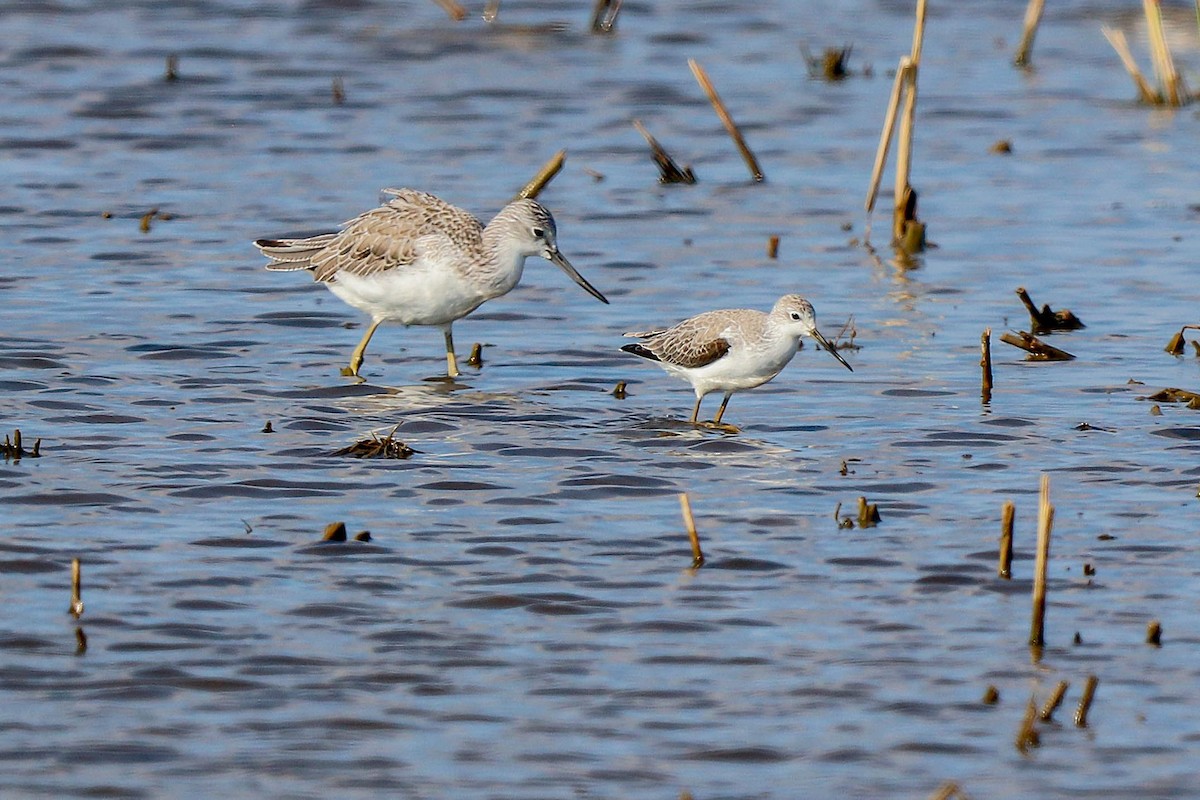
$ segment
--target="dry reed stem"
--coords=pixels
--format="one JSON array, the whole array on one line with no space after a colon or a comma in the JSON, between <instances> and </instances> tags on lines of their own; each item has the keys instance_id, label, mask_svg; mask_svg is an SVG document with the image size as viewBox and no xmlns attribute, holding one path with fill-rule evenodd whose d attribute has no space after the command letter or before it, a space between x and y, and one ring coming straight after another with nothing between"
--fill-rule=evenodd
<instances>
[{"instance_id":1,"label":"dry reed stem","mask_svg":"<svg viewBox=\"0 0 1200 800\"><path fill-rule=\"evenodd\" d=\"M1031 53L1038 26L1042 17L1044 8L1044 0L1029 0L1024 17L1023 34L1014 58L1014 64L1019 67L1029 66Z\"/></svg>"},{"instance_id":2,"label":"dry reed stem","mask_svg":"<svg viewBox=\"0 0 1200 800\"><path fill-rule=\"evenodd\" d=\"M914 28L913 43L910 55L912 61L914 65L919 65L923 46L923 38L925 26L926 12L926 0L918 0L916 11L916 18Z\"/></svg>"},{"instance_id":3,"label":"dry reed stem","mask_svg":"<svg viewBox=\"0 0 1200 800\"><path fill-rule=\"evenodd\" d=\"M483 13L483 18L485 22L492 23L497 19L500 8L500 0L488 0Z\"/></svg>"},{"instance_id":4,"label":"dry reed stem","mask_svg":"<svg viewBox=\"0 0 1200 800\"><path fill-rule=\"evenodd\" d=\"M780 236L776 235L773 235L768 238L767 254L768 259L777 259L778 255L780 240Z\"/></svg>"},{"instance_id":5,"label":"dry reed stem","mask_svg":"<svg viewBox=\"0 0 1200 800\"><path fill-rule=\"evenodd\" d=\"M893 135L906 73L912 61L908 55L900 58L887 109L870 181L865 207L868 214L872 213L877 198L883 171Z\"/></svg>"},{"instance_id":6,"label":"dry reed stem","mask_svg":"<svg viewBox=\"0 0 1200 800\"><path fill-rule=\"evenodd\" d=\"M981 337L981 362L982 375L981 396L983 404L990 404L993 386L993 377L990 344L991 328L986 328Z\"/></svg>"},{"instance_id":7,"label":"dry reed stem","mask_svg":"<svg viewBox=\"0 0 1200 800\"><path fill-rule=\"evenodd\" d=\"M1101 29L1104 36L1114 48L1127 71L1135 83L1140 99L1147 104L1159 104L1163 101L1161 95L1154 90L1142 74L1131 54L1125 35L1122 31L1105 26Z\"/></svg>"},{"instance_id":8,"label":"dry reed stem","mask_svg":"<svg viewBox=\"0 0 1200 800\"><path fill-rule=\"evenodd\" d=\"M1042 474L1039 503L1037 548L1033 589L1033 609L1029 645L1034 646L1044 646L1044 623L1047 573L1054 508L1049 501L1049 475Z\"/></svg>"},{"instance_id":9,"label":"dry reed stem","mask_svg":"<svg viewBox=\"0 0 1200 800\"><path fill-rule=\"evenodd\" d=\"M1076 727L1087 727L1087 718L1099 680L1096 675L1089 675L1086 681L1084 689L1078 706L1075 715L1074 720Z\"/></svg>"},{"instance_id":10,"label":"dry reed stem","mask_svg":"<svg viewBox=\"0 0 1200 800\"><path fill-rule=\"evenodd\" d=\"M689 538L693 555L692 569L696 569L703 565L705 561L701 548L693 514L687 493L680 493L679 498L684 522Z\"/></svg>"},{"instance_id":11,"label":"dry reed stem","mask_svg":"<svg viewBox=\"0 0 1200 800\"><path fill-rule=\"evenodd\" d=\"M590 27L593 33L611 33L615 27L616 22L621 6L621 0L595 0Z\"/></svg>"},{"instance_id":12,"label":"dry reed stem","mask_svg":"<svg viewBox=\"0 0 1200 800\"><path fill-rule=\"evenodd\" d=\"M764 181L764 176L756 158L746 143L738 127L720 98L707 74L698 62L694 58L687 61L695 78L708 97L722 123L738 148L749 170L754 181L759 182Z\"/></svg>"},{"instance_id":13,"label":"dry reed stem","mask_svg":"<svg viewBox=\"0 0 1200 800\"><path fill-rule=\"evenodd\" d=\"M1037 710L1034 698L1032 695L1028 702L1024 716L1015 741L1016 749L1023 754L1027 753L1030 748L1040 746L1040 736L1035 727L1035 721L1037 717Z\"/></svg>"},{"instance_id":14,"label":"dry reed stem","mask_svg":"<svg viewBox=\"0 0 1200 800\"><path fill-rule=\"evenodd\" d=\"M930 795L929 800L950 800L957 797L963 800L967 800L967 796L963 792L959 784L953 781L946 781L932 794Z\"/></svg>"},{"instance_id":15,"label":"dry reed stem","mask_svg":"<svg viewBox=\"0 0 1200 800\"><path fill-rule=\"evenodd\" d=\"M467 12L465 8L454 0L433 0L455 21L461 21L467 17Z\"/></svg>"},{"instance_id":16,"label":"dry reed stem","mask_svg":"<svg viewBox=\"0 0 1200 800\"><path fill-rule=\"evenodd\" d=\"M1011 579L1012 546L1015 506L1012 501L1006 501L1002 507L1002 528L1000 540L998 574L1000 578Z\"/></svg>"},{"instance_id":17,"label":"dry reed stem","mask_svg":"<svg viewBox=\"0 0 1200 800\"><path fill-rule=\"evenodd\" d=\"M562 169L566 155L566 150L562 149L549 159L538 172L516 195L516 199L535 199L542 190L558 173Z\"/></svg>"},{"instance_id":18,"label":"dry reed stem","mask_svg":"<svg viewBox=\"0 0 1200 800\"><path fill-rule=\"evenodd\" d=\"M1160 85L1163 102L1172 106L1182 106L1191 101L1181 76L1176 69L1166 41L1163 25L1160 0L1143 0L1154 69Z\"/></svg>"},{"instance_id":19,"label":"dry reed stem","mask_svg":"<svg viewBox=\"0 0 1200 800\"><path fill-rule=\"evenodd\" d=\"M69 608L69 612L77 619L81 616L84 610L84 605L81 598L81 560L75 557L72 561L71 600Z\"/></svg>"},{"instance_id":20,"label":"dry reed stem","mask_svg":"<svg viewBox=\"0 0 1200 800\"><path fill-rule=\"evenodd\" d=\"M1051 695L1044 704L1038 715L1040 720L1047 722L1051 720L1054 712L1061 704L1066 692L1069 687L1069 683L1064 680L1060 680Z\"/></svg>"},{"instance_id":21,"label":"dry reed stem","mask_svg":"<svg viewBox=\"0 0 1200 800\"><path fill-rule=\"evenodd\" d=\"M631 122L645 140L651 149L652 158L659 170L659 183L677 183L694 184L696 180L694 173L690 166L680 167L665 149L637 118Z\"/></svg>"},{"instance_id":22,"label":"dry reed stem","mask_svg":"<svg viewBox=\"0 0 1200 800\"><path fill-rule=\"evenodd\" d=\"M906 71L904 103L900 114L894 189L894 205L893 238L898 241L904 240L906 223L915 216L908 213L912 192L910 179L916 104L917 100L917 83L918 65L915 59Z\"/></svg>"}]
</instances>

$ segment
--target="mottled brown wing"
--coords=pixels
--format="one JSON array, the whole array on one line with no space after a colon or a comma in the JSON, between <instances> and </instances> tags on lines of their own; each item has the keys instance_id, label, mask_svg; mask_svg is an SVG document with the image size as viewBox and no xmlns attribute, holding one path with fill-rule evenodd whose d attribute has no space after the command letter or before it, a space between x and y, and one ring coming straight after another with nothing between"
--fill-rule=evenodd
<instances>
[{"instance_id":1,"label":"mottled brown wing","mask_svg":"<svg viewBox=\"0 0 1200 800\"><path fill-rule=\"evenodd\" d=\"M365 276L412 265L426 252L451 248L468 252L482 247L482 224L470 214L428 194L406 189L384 191L394 196L391 201L348 222L311 260L314 277L321 281L329 281L339 272Z\"/></svg>"},{"instance_id":2,"label":"mottled brown wing","mask_svg":"<svg viewBox=\"0 0 1200 800\"><path fill-rule=\"evenodd\" d=\"M683 367L694 368L705 366L718 360L729 352L731 344L726 335L729 325L728 315L723 312L708 312L684 321L667 330L653 333L646 346L664 362Z\"/></svg>"}]
</instances>

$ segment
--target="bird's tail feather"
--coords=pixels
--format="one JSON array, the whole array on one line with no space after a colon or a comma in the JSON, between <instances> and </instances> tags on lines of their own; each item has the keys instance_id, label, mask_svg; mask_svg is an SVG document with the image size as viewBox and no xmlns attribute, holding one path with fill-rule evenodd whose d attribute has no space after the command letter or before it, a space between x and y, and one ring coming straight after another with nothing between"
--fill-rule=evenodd
<instances>
[{"instance_id":1,"label":"bird's tail feather","mask_svg":"<svg viewBox=\"0 0 1200 800\"><path fill-rule=\"evenodd\" d=\"M312 268L310 259L327 246L336 234L322 234L317 236L300 239L261 239L254 242L256 247L271 260L266 269L276 271L294 271Z\"/></svg>"}]
</instances>

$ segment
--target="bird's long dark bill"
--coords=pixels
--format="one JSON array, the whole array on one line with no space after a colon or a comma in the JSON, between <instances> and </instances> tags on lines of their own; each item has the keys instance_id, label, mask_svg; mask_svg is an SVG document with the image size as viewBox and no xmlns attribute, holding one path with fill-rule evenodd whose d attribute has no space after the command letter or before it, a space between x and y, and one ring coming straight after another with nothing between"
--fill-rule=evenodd
<instances>
[{"instance_id":1,"label":"bird's long dark bill","mask_svg":"<svg viewBox=\"0 0 1200 800\"><path fill-rule=\"evenodd\" d=\"M602 293L597 290L586 280L579 273L559 251L554 250L549 257L549 260L561 269L576 283L595 298L606 304L610 303Z\"/></svg>"},{"instance_id":2,"label":"bird's long dark bill","mask_svg":"<svg viewBox=\"0 0 1200 800\"><path fill-rule=\"evenodd\" d=\"M813 337L845 367L849 370L853 371L852 367L850 366L833 345L830 344L820 332L814 329L812 333Z\"/></svg>"}]
</instances>

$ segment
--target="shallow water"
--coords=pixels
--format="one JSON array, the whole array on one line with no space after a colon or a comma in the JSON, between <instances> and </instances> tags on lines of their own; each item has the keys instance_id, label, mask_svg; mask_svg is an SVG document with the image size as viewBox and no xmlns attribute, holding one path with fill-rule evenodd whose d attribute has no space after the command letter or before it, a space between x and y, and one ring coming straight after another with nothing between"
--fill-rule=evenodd
<instances>
[{"instance_id":1,"label":"shallow water","mask_svg":"<svg viewBox=\"0 0 1200 800\"><path fill-rule=\"evenodd\" d=\"M1180 797L1192 792L1199 728L1188 688L1196 683L1198 412L1140 399L1165 386L1200 389L1200 359L1161 351L1178 326L1196 320L1196 112L1141 108L1099 25L1122 26L1147 64L1139 19L1114 5L1049 5L1029 73L1010 68L1022 8L975 2L932 9L926 35L913 177L934 248L903 269L882 244L889 214L875 215L876 256L856 243L866 234L862 202L895 61L912 38L908 3L702 5L625 4L614 37L586 34L589 4L504 3L498 25L450 21L431 2L267 5L220 0L172 4L21 3L2 12L5 199L0 210L8 256L0 276L0 426L42 440L41 457L0 464L0 585L9 610L0 626L0 790L5 796L538 797L926 797L948 779L975 797ZM484 342L484 366L453 385L426 380L444 368L437 331L381 327L359 383L337 376L361 332L361 318L303 275L266 273L252 238L326 228L373 205L384 185L426 188L487 217L562 146L568 164L541 197L557 214L562 250L614 303L602 307L541 261L528 263L523 285L454 327L460 351ZM744 429L737 437L688 429L689 388L618 350L621 333L722 306L766 307L791 290L812 298L827 337L854 320L853 375L809 344L775 382L733 398L726 418ZM1028 321L1012 290L1023 284L1039 303L1071 308L1089 327L1051 338L1077 361L1032 365L997 336ZM1035 664L1026 643L1038 479L1050 473L1055 519L1045 651ZM768 181L755 185L685 66L689 56L702 61L760 159ZM1027 700L1066 679L1072 687L1038 749L1022 756L1013 745ZM697 186L658 186L634 116L700 177ZM814 51L852 42L854 78L833 85L807 78L798 43ZM406 461L362 461L330 454L391 429L418 452ZM1015 580L994 577L1000 505L1017 502ZM1193 76L1200 48L1189 7L1168 12L1177 59ZM677 503L689 492L709 563L694 573ZM979 334L991 326L997 388L990 406L979 403ZM71 558L82 558L86 612L77 624L66 612ZM1069 721L1087 674L1101 678L1086 730ZM861 495L880 506L878 527L839 529ZM318 543L323 526L339 519L372 542ZM1163 621L1163 648L1142 644L1150 619ZM162 80L167 55L178 54L180 80ZM1002 137L1013 140L1011 157L987 152ZM769 236L781 236L779 260L764 256ZM346 103L331 102L333 78L344 81Z\"/></svg>"}]
</instances>

